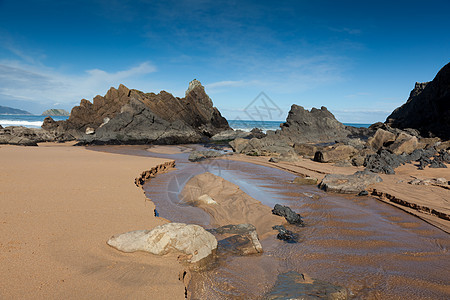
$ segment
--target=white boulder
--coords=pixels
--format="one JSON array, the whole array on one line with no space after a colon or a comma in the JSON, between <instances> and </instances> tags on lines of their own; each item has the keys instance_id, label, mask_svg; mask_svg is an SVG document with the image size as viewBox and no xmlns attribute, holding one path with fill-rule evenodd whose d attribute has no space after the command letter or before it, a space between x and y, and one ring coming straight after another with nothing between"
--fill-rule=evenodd
<instances>
[{"instance_id":1,"label":"white boulder","mask_svg":"<svg viewBox=\"0 0 450 300\"><path fill-rule=\"evenodd\" d=\"M211 255L217 248L217 240L213 235L200 226L191 224L189 225L181 223L168 223L156 227L152 230L141 230L115 235L108 240L107 244L121 251L126 252L144 251L158 255L163 255L175 251L181 252L191 257L188 261L194 263Z\"/></svg>"}]
</instances>

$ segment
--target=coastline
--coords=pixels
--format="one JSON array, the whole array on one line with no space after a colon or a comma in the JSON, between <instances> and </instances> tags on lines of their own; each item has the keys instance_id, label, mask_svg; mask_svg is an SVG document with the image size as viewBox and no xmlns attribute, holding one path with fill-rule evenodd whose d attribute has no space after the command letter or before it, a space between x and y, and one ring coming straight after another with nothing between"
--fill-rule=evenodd
<instances>
[{"instance_id":1,"label":"coastline","mask_svg":"<svg viewBox=\"0 0 450 300\"><path fill-rule=\"evenodd\" d=\"M170 164L170 160L114 154L88 150L83 147L72 147L73 143L58 144L46 143L35 147L1 146L0 186L2 211L0 226L0 276L2 280L0 299L91 298L103 299L144 298L150 296L154 299L184 299L185 286L178 278L178 273L184 269L175 255L161 257L144 253L122 253L108 246L105 242L114 234L140 229L151 229L169 221L153 216L154 204L147 200L142 189L136 187L134 180L145 170L149 170L162 164Z\"/></svg>"}]
</instances>

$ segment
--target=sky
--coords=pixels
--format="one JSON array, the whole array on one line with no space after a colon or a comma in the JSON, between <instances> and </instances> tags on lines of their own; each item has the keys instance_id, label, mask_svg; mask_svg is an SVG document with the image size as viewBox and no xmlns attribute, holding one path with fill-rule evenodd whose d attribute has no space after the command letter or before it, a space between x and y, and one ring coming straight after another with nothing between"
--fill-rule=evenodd
<instances>
[{"instance_id":1,"label":"sky","mask_svg":"<svg viewBox=\"0 0 450 300\"><path fill-rule=\"evenodd\" d=\"M91 100L96 95L104 95L110 87L122 85L147 92L167 91L178 97L183 97L190 81L194 79L201 81L215 105L227 119L257 119L248 107L271 107L269 113L259 114L258 119L283 121L293 103L308 108L325 106L343 123L372 123L385 120L392 111L406 101L415 82L431 81L439 70L450 61L450 0L414 1L345 1L282 1L210 1L206 0L154 1L145 0L35 1L0 0L0 105L23 109L38 114L49 108L63 108L69 110L83 99Z\"/></svg>"}]
</instances>

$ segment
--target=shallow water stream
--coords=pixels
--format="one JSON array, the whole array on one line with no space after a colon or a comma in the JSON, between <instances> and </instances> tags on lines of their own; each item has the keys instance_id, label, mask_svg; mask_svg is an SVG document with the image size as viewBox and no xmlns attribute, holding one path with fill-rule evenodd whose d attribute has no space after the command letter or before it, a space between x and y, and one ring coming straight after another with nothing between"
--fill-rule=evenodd
<instances>
[{"instance_id":1,"label":"shallow water stream","mask_svg":"<svg viewBox=\"0 0 450 300\"><path fill-rule=\"evenodd\" d=\"M150 153L139 147L102 147L95 150L127 154L172 158L176 160L176 170L159 175L144 186L147 195L155 203L159 215L174 222L194 223L209 227L209 216L203 210L180 203L178 194L189 179L198 174L208 171L238 185L246 193L272 208L277 203L287 205L303 216L306 227L285 226L300 235L300 243L290 244L276 239L275 234L261 241L265 252L261 255L245 256L230 256L219 259L215 268L194 274L190 289L194 299L261 299L274 285L279 274L291 271L305 273L314 278L347 288L352 299L450 299L450 236L444 232L403 211L369 197L344 196L326 193L313 186L303 186L290 183L296 176L280 170L257 165L220 159L195 163L187 162L187 153L172 155Z\"/></svg>"}]
</instances>

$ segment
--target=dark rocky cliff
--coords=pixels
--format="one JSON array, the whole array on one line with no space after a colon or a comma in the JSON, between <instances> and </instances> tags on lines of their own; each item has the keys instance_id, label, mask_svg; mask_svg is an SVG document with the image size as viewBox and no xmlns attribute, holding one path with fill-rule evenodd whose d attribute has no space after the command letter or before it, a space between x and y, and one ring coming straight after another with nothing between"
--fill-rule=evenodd
<instances>
[{"instance_id":1,"label":"dark rocky cliff","mask_svg":"<svg viewBox=\"0 0 450 300\"><path fill-rule=\"evenodd\" d=\"M417 129L422 136L432 137L436 136L444 140L450 140L450 63L442 68L431 82L425 83L416 83L407 102L400 107L394 110L391 115L387 118L386 123L393 127L402 129L409 128Z\"/></svg>"}]
</instances>

